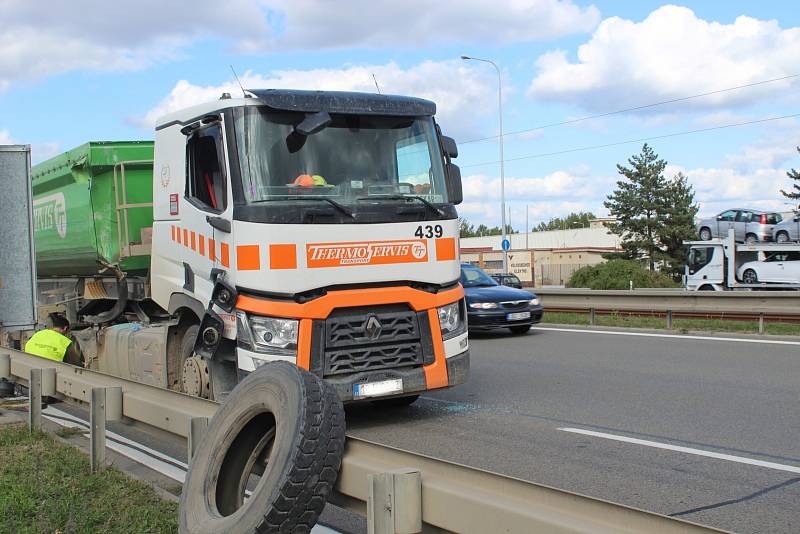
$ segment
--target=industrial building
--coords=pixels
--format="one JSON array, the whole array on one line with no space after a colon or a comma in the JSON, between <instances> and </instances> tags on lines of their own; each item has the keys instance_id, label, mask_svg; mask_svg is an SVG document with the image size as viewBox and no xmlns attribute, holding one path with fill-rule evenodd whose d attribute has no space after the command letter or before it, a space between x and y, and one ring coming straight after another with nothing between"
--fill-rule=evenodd
<instances>
[{"instance_id":1,"label":"industrial building","mask_svg":"<svg viewBox=\"0 0 800 534\"><path fill-rule=\"evenodd\" d=\"M605 261L603 254L621 251L619 236L610 233L605 225L614 219L604 218L590 221L589 227L572 229L511 234L509 238L511 245L509 252L509 271L517 275L525 286L534 286L564 285L575 270L588 265L593 265ZM461 261L478 265L490 274L502 272L502 236L495 236L464 238L460 240Z\"/></svg>"}]
</instances>

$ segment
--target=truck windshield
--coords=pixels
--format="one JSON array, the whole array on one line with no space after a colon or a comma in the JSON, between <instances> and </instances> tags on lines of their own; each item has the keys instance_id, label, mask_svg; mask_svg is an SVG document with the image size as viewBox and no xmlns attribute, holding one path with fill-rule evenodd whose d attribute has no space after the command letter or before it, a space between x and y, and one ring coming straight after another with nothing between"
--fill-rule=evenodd
<instances>
[{"instance_id":1,"label":"truck windshield","mask_svg":"<svg viewBox=\"0 0 800 534\"><path fill-rule=\"evenodd\" d=\"M387 117L348 115L333 115L330 125L308 137L294 132L294 127L306 117L306 113L269 111L264 108L252 106L237 109L235 117L236 140L246 204L255 204L273 201L292 203L319 203L320 198L327 198L342 206L357 208L359 204L370 201L404 202L404 198L433 205L448 203L442 160L432 118Z\"/></svg>"}]
</instances>

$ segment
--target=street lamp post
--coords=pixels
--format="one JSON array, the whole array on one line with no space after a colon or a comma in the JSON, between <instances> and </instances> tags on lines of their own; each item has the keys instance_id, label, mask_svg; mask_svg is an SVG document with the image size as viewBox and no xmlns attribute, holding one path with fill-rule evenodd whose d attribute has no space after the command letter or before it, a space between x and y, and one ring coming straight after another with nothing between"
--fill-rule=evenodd
<instances>
[{"instance_id":1,"label":"street lamp post","mask_svg":"<svg viewBox=\"0 0 800 534\"><path fill-rule=\"evenodd\" d=\"M461 60L472 60L485 62L491 64L497 72L498 78L498 98L499 120L500 173L501 189L501 228L503 242L507 239L505 204L504 169L503 121L502 100L502 79L500 69L496 63L492 60L473 57L462 55ZM503 273L509 272L508 267L508 252L503 248Z\"/></svg>"}]
</instances>

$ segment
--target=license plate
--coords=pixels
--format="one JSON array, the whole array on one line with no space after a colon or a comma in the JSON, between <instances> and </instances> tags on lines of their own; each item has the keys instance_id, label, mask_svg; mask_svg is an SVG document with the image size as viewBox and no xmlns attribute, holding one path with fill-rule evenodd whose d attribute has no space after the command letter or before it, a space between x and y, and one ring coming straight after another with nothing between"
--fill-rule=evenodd
<instances>
[{"instance_id":1,"label":"license plate","mask_svg":"<svg viewBox=\"0 0 800 534\"><path fill-rule=\"evenodd\" d=\"M507 320L512 321L526 319L530 318L531 315L529 311L525 311L527 312L521 312L511 313L507 314Z\"/></svg>"},{"instance_id":2,"label":"license plate","mask_svg":"<svg viewBox=\"0 0 800 534\"><path fill-rule=\"evenodd\" d=\"M377 382L355 384L353 390L355 398L361 398L387 395L402 392L403 388L402 379L393 379Z\"/></svg>"}]
</instances>

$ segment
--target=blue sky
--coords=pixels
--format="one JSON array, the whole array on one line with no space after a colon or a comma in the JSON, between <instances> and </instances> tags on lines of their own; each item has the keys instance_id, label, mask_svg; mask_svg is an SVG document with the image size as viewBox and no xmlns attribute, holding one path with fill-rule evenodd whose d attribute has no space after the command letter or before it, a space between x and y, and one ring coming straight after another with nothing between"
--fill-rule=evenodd
<instances>
[{"instance_id":1,"label":"blue sky","mask_svg":"<svg viewBox=\"0 0 800 534\"><path fill-rule=\"evenodd\" d=\"M174 2L141 1L128 7L86 0L45 9L21 0L3 0L4 31L0 38L0 142L31 143L35 162L90 140L150 139L155 116L233 90L232 64L247 87L283 87L373 91L373 73L383 92L418 95L438 102L441 127L459 142L466 200L459 211L474 223L499 224L498 138L467 142L497 135L497 76L489 64L459 61L462 54L491 59L501 65L504 96L504 130L508 132L750 84L758 85L654 107L505 137L506 193L514 227L523 226L527 207L531 224L580 209L606 214L602 204L617 179L616 166L641 149L641 142L549 155L556 152L800 114L800 76L769 83L761 82L800 74L800 12L788 2L698 2L673 5L646 1L494 0L376 2L349 0L249 0ZM704 215L735 205L788 210L777 189L790 187L785 170L800 165L800 116L649 141L670 164L667 173L684 172L694 186Z\"/></svg>"}]
</instances>

